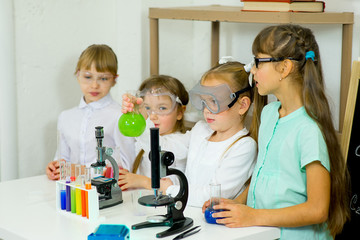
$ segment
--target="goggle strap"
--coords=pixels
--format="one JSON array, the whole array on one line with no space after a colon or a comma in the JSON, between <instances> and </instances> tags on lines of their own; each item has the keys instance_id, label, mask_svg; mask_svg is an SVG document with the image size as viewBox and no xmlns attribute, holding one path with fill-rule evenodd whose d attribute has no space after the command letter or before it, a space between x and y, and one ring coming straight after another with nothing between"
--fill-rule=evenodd
<instances>
[{"instance_id":1,"label":"goggle strap","mask_svg":"<svg viewBox=\"0 0 360 240\"><path fill-rule=\"evenodd\" d=\"M254 86L249 86L236 92L231 94L231 96L232 98L234 94L235 95L235 99L227 106L230 108L233 106L238 99L240 95L241 94L252 89L253 87Z\"/></svg>"},{"instance_id":2,"label":"goggle strap","mask_svg":"<svg viewBox=\"0 0 360 240\"><path fill-rule=\"evenodd\" d=\"M183 105L183 104L179 97L177 95L175 101L181 105Z\"/></svg>"}]
</instances>

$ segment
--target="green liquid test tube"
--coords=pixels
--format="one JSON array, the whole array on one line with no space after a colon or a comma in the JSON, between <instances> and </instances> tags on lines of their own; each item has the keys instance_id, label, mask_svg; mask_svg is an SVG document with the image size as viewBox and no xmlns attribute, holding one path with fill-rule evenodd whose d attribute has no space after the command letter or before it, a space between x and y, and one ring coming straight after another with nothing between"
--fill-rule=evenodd
<instances>
[{"instance_id":1,"label":"green liquid test tube","mask_svg":"<svg viewBox=\"0 0 360 240\"><path fill-rule=\"evenodd\" d=\"M72 213L76 213L76 194L74 184L74 182L72 182L71 191L71 211Z\"/></svg>"}]
</instances>

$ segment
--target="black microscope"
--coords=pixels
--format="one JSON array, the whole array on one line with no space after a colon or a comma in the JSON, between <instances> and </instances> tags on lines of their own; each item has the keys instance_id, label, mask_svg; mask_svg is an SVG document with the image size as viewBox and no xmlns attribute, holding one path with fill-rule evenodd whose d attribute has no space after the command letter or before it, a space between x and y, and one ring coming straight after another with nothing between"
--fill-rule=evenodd
<instances>
[{"instance_id":1,"label":"black microscope","mask_svg":"<svg viewBox=\"0 0 360 240\"><path fill-rule=\"evenodd\" d=\"M174 161L174 154L171 152L161 151L159 144L159 128L150 128L151 148L151 152L148 154L151 161L151 183L154 190L154 195L145 196L138 199L138 203L142 205L152 207L163 206L167 206L167 214L148 217L147 221L137 224L131 226L133 230L144 228L160 226L168 226L171 227L167 230L156 234L156 238L160 238L175 234L187 229L193 225L193 219L184 216L183 214L188 198L188 183L184 174L180 171L176 169L168 168ZM170 175L176 175L179 177L180 187L179 193L174 197L164 195L159 191L160 187L160 178Z\"/></svg>"},{"instance_id":2,"label":"black microscope","mask_svg":"<svg viewBox=\"0 0 360 240\"><path fill-rule=\"evenodd\" d=\"M97 154L97 159L96 163L91 164L91 167L93 167L95 172L102 174L103 172L103 168L106 166L105 161L106 160L110 161L113 170L113 174L114 178L107 178L103 175L96 177L91 180L91 185L96 187L99 194L99 209L101 209L113 206L119 204L123 202L122 196L122 192L118 184L119 174L119 169L118 165L112 156L113 151L111 148L107 148L102 145L102 141L104 137L104 132L102 126L96 126L95 129L95 135L97 142L97 148L96 146Z\"/></svg>"}]
</instances>

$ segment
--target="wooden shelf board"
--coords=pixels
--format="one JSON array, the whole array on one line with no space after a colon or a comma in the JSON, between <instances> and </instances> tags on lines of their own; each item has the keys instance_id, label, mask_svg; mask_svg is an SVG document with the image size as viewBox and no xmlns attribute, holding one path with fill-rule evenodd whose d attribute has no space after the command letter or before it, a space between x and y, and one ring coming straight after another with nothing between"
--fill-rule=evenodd
<instances>
[{"instance_id":1,"label":"wooden shelf board","mask_svg":"<svg viewBox=\"0 0 360 240\"><path fill-rule=\"evenodd\" d=\"M231 22L254 23L278 23L319 24L354 24L354 14L351 12L344 12L340 13L336 12L312 13L288 12L249 12L241 11L242 7L230 6L213 5L209 6L178 7L168 8L149 8L149 18L162 19L210 21Z\"/></svg>"}]
</instances>

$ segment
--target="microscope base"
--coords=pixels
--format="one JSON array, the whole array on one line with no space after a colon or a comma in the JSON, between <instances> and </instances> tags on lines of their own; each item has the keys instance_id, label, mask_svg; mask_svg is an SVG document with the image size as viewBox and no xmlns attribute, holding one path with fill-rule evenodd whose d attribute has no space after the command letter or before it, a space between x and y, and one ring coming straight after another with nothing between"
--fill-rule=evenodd
<instances>
[{"instance_id":1,"label":"microscope base","mask_svg":"<svg viewBox=\"0 0 360 240\"><path fill-rule=\"evenodd\" d=\"M162 222L156 223L146 222L148 221L144 222L138 224L132 225L132 229L134 230L151 227L165 226L169 226L171 227L167 230L156 234L156 237L159 238L166 237L183 231L189 228L193 225L193 220L190 218L186 218L174 221L172 219L168 219Z\"/></svg>"}]
</instances>

